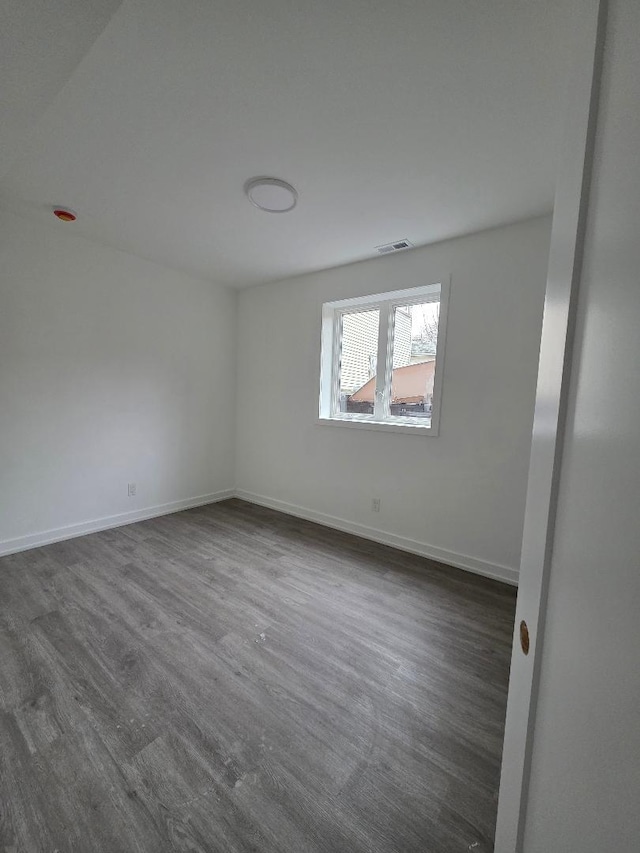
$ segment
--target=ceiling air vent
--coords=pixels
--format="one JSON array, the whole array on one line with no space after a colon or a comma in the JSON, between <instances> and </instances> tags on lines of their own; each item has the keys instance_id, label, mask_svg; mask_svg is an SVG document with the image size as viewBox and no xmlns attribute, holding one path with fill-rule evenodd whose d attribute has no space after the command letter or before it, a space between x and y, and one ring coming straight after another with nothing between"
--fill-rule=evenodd
<instances>
[{"instance_id":1,"label":"ceiling air vent","mask_svg":"<svg viewBox=\"0 0 640 853\"><path fill-rule=\"evenodd\" d=\"M413 247L412 243L405 239L375 247L379 254L385 254L405 250Z\"/></svg>"}]
</instances>

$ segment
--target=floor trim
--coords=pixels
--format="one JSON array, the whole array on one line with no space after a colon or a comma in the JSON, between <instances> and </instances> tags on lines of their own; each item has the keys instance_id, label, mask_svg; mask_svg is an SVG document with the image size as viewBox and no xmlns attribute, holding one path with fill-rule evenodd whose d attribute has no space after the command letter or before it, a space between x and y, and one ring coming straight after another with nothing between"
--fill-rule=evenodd
<instances>
[{"instance_id":1,"label":"floor trim","mask_svg":"<svg viewBox=\"0 0 640 853\"><path fill-rule=\"evenodd\" d=\"M514 586L518 585L518 571L509 567L443 549L406 537L400 536L313 510L294 504L242 490L236 490L235 494L237 498L348 533L438 561L467 571L504 582Z\"/></svg>"},{"instance_id":2,"label":"floor trim","mask_svg":"<svg viewBox=\"0 0 640 853\"><path fill-rule=\"evenodd\" d=\"M313 510L299 505L242 490L229 489L206 495L181 500L48 530L11 539L0 541L0 557L104 530L225 500L234 497L338 530L429 558L448 565L516 586L518 582L518 572L509 567L439 548L435 546Z\"/></svg>"},{"instance_id":3,"label":"floor trim","mask_svg":"<svg viewBox=\"0 0 640 853\"><path fill-rule=\"evenodd\" d=\"M119 527L140 521L173 513L183 510L217 502L234 497L236 493L232 488L214 493L171 502L115 515L48 530L11 539L0 541L0 556L3 556L108 529Z\"/></svg>"}]
</instances>

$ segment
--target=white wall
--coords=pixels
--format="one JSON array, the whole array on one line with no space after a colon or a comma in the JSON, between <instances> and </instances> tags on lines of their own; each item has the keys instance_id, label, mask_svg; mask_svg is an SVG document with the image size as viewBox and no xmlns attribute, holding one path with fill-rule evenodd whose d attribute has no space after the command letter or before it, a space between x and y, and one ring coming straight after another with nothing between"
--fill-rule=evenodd
<instances>
[{"instance_id":1,"label":"white wall","mask_svg":"<svg viewBox=\"0 0 640 853\"><path fill-rule=\"evenodd\" d=\"M515 579L519 562L542 312L549 247L550 219L545 217L407 252L242 291L239 302L237 485L242 495L325 521L483 571ZM321 306L326 301L438 282L444 271L452 276L440 435L436 437L378 432L317 424ZM381 514L371 513L372 496L382 498Z\"/></svg>"},{"instance_id":2,"label":"white wall","mask_svg":"<svg viewBox=\"0 0 640 853\"><path fill-rule=\"evenodd\" d=\"M570 394L567 437L564 450L548 602L524 846L525 853L636 853L640 848L640 458L640 51L640 4L635 0L611 0L593 179Z\"/></svg>"},{"instance_id":3,"label":"white wall","mask_svg":"<svg viewBox=\"0 0 640 853\"><path fill-rule=\"evenodd\" d=\"M0 553L38 540L37 533L231 489L234 484L233 459L235 404L235 293L74 236L73 226L54 223L50 226L0 213ZM137 497L127 497L127 481L137 482Z\"/></svg>"}]
</instances>

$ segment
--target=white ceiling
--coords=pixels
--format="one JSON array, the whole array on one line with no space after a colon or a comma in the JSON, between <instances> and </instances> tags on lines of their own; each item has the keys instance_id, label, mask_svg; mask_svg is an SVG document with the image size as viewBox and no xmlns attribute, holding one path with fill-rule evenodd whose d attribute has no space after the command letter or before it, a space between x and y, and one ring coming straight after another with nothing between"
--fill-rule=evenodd
<instances>
[{"instance_id":1,"label":"white ceiling","mask_svg":"<svg viewBox=\"0 0 640 853\"><path fill-rule=\"evenodd\" d=\"M5 174L41 115L63 86L121 3L121 0L22 0L18 2L6 0L0 6L0 175Z\"/></svg>"},{"instance_id":2,"label":"white ceiling","mask_svg":"<svg viewBox=\"0 0 640 853\"><path fill-rule=\"evenodd\" d=\"M8 23L30 34L26 52L14 47L14 75L24 84L0 110L0 201L96 240L224 284L244 286L372 256L375 246L405 237L419 245L545 212L552 208L560 100L571 0L221 0L54 0L67 26L53 39L51 25L36 27L18 17ZM242 194L243 183L255 175L278 176L296 185L300 202L290 214L270 215L255 209ZM49 213L54 204L71 206L80 215L73 225L58 224ZM24 0L15 9L48 5ZM10 26L3 37L15 45Z\"/></svg>"}]
</instances>

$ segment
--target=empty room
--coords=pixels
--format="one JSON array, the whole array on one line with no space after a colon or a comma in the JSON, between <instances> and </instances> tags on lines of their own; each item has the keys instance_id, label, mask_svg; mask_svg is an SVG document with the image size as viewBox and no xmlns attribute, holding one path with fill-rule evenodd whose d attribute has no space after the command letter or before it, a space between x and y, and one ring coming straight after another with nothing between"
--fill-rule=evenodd
<instances>
[{"instance_id":1,"label":"empty room","mask_svg":"<svg viewBox=\"0 0 640 853\"><path fill-rule=\"evenodd\" d=\"M0 28L0 852L31 853L636 853L640 836L639 631L639 359L640 6L633 0L403 0L385 4L369 0L4 0Z\"/></svg>"}]
</instances>

